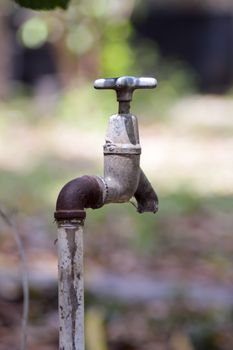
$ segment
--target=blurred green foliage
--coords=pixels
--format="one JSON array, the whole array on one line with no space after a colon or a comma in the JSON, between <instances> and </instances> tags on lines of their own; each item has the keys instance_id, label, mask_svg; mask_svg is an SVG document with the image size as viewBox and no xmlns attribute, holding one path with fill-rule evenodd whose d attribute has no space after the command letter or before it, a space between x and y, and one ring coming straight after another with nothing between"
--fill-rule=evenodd
<instances>
[{"instance_id":1,"label":"blurred green foliage","mask_svg":"<svg viewBox=\"0 0 233 350\"><path fill-rule=\"evenodd\" d=\"M135 0L127 2L119 2L103 0L72 0L67 11L37 12L33 12L25 21L19 30L19 36L22 43L27 47L31 48L43 45L45 41L49 41L62 49L59 52L61 56L70 56L77 60L80 64L88 59L92 62L92 66L96 67L93 78L97 76L145 75L154 76L158 79L160 88L158 92L161 103L161 114L164 114L162 110L167 101L162 100L165 94L173 101L182 94L187 94L193 91L195 87L195 77L188 67L181 62L166 60L161 57L159 50L155 43L146 40L138 46L133 39L135 33L130 21L130 17L135 5Z\"/></svg>"},{"instance_id":2,"label":"blurred green foliage","mask_svg":"<svg viewBox=\"0 0 233 350\"><path fill-rule=\"evenodd\" d=\"M23 24L19 32L21 41L26 47L31 48L35 48L39 47L47 40L48 36L48 29L44 21L37 17L32 17L34 18L31 18Z\"/></svg>"}]
</instances>

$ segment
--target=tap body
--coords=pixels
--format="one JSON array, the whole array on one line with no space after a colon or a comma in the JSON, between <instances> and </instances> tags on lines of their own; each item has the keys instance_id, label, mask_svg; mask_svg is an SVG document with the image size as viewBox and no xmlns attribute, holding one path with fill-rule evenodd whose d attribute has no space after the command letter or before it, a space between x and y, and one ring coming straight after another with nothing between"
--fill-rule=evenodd
<instances>
[{"instance_id":1,"label":"tap body","mask_svg":"<svg viewBox=\"0 0 233 350\"><path fill-rule=\"evenodd\" d=\"M140 168L140 159L141 149L139 137L137 117L129 113L127 114L117 114L110 117L107 131L106 140L104 147L104 176L102 180L105 186L105 192L104 203L117 203L128 202L136 194L136 199L138 203L138 211L141 212L147 211L156 212L158 207L158 199L148 180ZM144 193L148 197L144 198ZM143 191L140 190L143 186Z\"/></svg>"},{"instance_id":2,"label":"tap body","mask_svg":"<svg viewBox=\"0 0 233 350\"><path fill-rule=\"evenodd\" d=\"M137 188L140 174L140 158L141 148L139 143L139 139L137 118L130 114L117 114L110 117L107 131L106 140L104 147L104 175L103 180L106 190L106 196L104 200L105 203L116 203L127 202L134 194Z\"/></svg>"}]
</instances>

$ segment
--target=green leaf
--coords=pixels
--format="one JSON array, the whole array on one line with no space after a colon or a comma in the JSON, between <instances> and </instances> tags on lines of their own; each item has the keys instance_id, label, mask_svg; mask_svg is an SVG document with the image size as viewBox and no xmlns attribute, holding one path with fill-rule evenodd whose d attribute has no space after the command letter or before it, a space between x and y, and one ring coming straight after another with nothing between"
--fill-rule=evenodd
<instances>
[{"instance_id":1,"label":"green leaf","mask_svg":"<svg viewBox=\"0 0 233 350\"><path fill-rule=\"evenodd\" d=\"M70 1L71 0L14 0L17 4L23 7L35 10L51 10L56 8L59 7L63 9L65 9L67 8Z\"/></svg>"}]
</instances>

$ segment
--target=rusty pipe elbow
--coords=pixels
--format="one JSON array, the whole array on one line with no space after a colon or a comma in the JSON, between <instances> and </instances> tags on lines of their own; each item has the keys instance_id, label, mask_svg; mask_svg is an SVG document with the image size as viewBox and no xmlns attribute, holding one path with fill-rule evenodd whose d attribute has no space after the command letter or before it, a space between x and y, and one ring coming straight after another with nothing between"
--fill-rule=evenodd
<instances>
[{"instance_id":1,"label":"rusty pipe elbow","mask_svg":"<svg viewBox=\"0 0 233 350\"><path fill-rule=\"evenodd\" d=\"M70 181L62 188L58 196L56 206L56 210L54 216L56 221L60 221L78 219L85 219L86 215L84 208L90 208L95 209L101 207L103 204L103 187L97 177L93 176L86 176L86 175Z\"/></svg>"}]
</instances>

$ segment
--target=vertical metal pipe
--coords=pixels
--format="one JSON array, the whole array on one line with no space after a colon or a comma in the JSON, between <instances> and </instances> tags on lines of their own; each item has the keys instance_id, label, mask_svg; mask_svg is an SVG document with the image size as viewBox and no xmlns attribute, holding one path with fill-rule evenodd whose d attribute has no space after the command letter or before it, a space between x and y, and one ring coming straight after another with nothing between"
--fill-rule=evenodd
<instances>
[{"instance_id":1,"label":"vertical metal pipe","mask_svg":"<svg viewBox=\"0 0 233 350\"><path fill-rule=\"evenodd\" d=\"M58 273L59 311L59 350L84 350L84 292L83 269L83 221L72 220L70 221L66 221L58 222Z\"/></svg>"}]
</instances>

